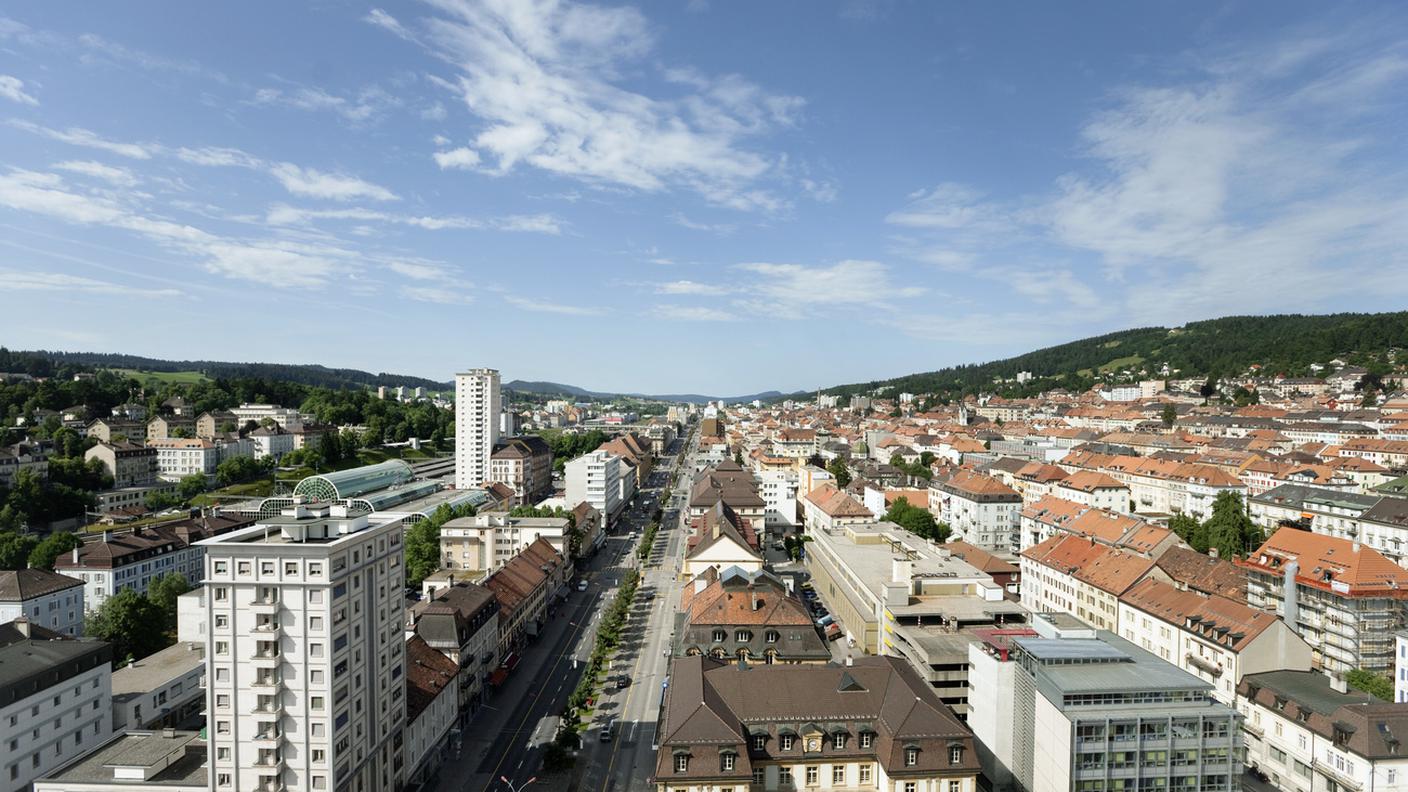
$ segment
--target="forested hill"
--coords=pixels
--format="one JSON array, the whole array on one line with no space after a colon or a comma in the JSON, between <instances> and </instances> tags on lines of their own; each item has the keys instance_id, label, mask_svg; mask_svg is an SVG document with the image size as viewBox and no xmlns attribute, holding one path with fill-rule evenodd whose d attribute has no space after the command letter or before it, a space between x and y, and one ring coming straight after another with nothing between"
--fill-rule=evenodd
<instances>
[{"instance_id":1,"label":"forested hill","mask_svg":"<svg viewBox=\"0 0 1408 792\"><path fill-rule=\"evenodd\" d=\"M418 377L369 372L353 369L330 368L314 364L282 364L196 360L192 361L176 361L113 353L67 352L37 350L12 352L15 359L38 358L55 364L162 372L197 371L211 378L250 378L281 381L336 389L385 386L423 387L432 390L450 390L453 386L448 382L440 382ZM50 372L26 372L44 376ZM0 364L0 371L16 369L6 369Z\"/></svg>"},{"instance_id":2,"label":"forested hill","mask_svg":"<svg viewBox=\"0 0 1408 792\"><path fill-rule=\"evenodd\" d=\"M945 368L936 371L824 389L825 393L846 396L889 386L896 392L931 393L952 397L993 389L995 380L1014 378L1018 372L1030 371L1039 379L1023 387L1011 386L1001 389L1020 396L1056 386L1078 389L1089 388L1099 373L1129 367L1168 365L1182 376L1228 376L1245 371L1251 364L1261 364L1267 374L1306 375L1311 363L1323 364L1339 356L1361 365L1381 365L1387 349L1408 347L1408 312L1371 314L1237 316L1190 323L1180 328L1149 327L1121 331L1046 348L1003 360Z\"/></svg>"}]
</instances>

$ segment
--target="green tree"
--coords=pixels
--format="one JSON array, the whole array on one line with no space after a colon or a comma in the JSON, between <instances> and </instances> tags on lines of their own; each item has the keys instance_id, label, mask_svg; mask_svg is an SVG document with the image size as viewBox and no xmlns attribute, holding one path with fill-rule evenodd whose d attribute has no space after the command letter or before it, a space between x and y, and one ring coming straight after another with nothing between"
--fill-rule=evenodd
<instances>
[{"instance_id":1,"label":"green tree","mask_svg":"<svg viewBox=\"0 0 1408 792\"><path fill-rule=\"evenodd\" d=\"M950 529L945 525L941 525L927 509L911 505L905 497L899 497L891 505L882 519L892 522L921 537L944 543L950 534Z\"/></svg>"},{"instance_id":2,"label":"green tree","mask_svg":"<svg viewBox=\"0 0 1408 792\"><path fill-rule=\"evenodd\" d=\"M12 570L26 569L30 555L38 544L37 540L32 536L7 531L0 534L0 569Z\"/></svg>"},{"instance_id":3,"label":"green tree","mask_svg":"<svg viewBox=\"0 0 1408 792\"><path fill-rule=\"evenodd\" d=\"M82 543L81 539L74 534L66 532L56 532L50 534L37 544L28 556L27 561L29 567L52 571L57 558L74 549L81 547Z\"/></svg>"},{"instance_id":4,"label":"green tree","mask_svg":"<svg viewBox=\"0 0 1408 792\"><path fill-rule=\"evenodd\" d=\"M1162 423L1165 428L1173 428L1177 419L1177 412L1175 406L1171 404L1165 404L1162 410L1161 417Z\"/></svg>"},{"instance_id":5,"label":"green tree","mask_svg":"<svg viewBox=\"0 0 1408 792\"><path fill-rule=\"evenodd\" d=\"M84 633L109 642L114 645L114 655L120 666L128 659L141 659L165 647L171 642L164 625L163 612L145 596L131 589L124 589L108 599L95 611L88 615Z\"/></svg>"},{"instance_id":6,"label":"green tree","mask_svg":"<svg viewBox=\"0 0 1408 792\"><path fill-rule=\"evenodd\" d=\"M833 459L826 469L834 478L839 489L844 489L848 486L852 479L846 463L842 458L838 457Z\"/></svg>"},{"instance_id":7,"label":"green tree","mask_svg":"<svg viewBox=\"0 0 1408 792\"><path fill-rule=\"evenodd\" d=\"M1200 529L1201 525L1198 520L1188 515L1181 513L1175 513L1170 519L1168 525L1169 529L1175 533L1182 540L1191 544L1192 536Z\"/></svg>"},{"instance_id":8,"label":"green tree","mask_svg":"<svg viewBox=\"0 0 1408 792\"><path fill-rule=\"evenodd\" d=\"M233 457L218 464L216 472L217 481L223 486L227 486L248 480L264 472L263 466L250 457Z\"/></svg>"},{"instance_id":9,"label":"green tree","mask_svg":"<svg viewBox=\"0 0 1408 792\"><path fill-rule=\"evenodd\" d=\"M152 604L161 612L166 631L174 630L176 626L178 598L191 590L191 586L183 574L176 572L171 572L150 583L148 597Z\"/></svg>"},{"instance_id":10,"label":"green tree","mask_svg":"<svg viewBox=\"0 0 1408 792\"><path fill-rule=\"evenodd\" d=\"M1348 686L1367 693L1389 703L1394 700L1394 685L1392 679L1366 669L1356 669L1349 671L1346 675L1345 680Z\"/></svg>"},{"instance_id":11,"label":"green tree","mask_svg":"<svg viewBox=\"0 0 1408 792\"><path fill-rule=\"evenodd\" d=\"M180 479L178 486L178 491L181 498L186 501L190 500L205 492L207 485L207 480L205 475L200 473L193 473Z\"/></svg>"},{"instance_id":12,"label":"green tree","mask_svg":"<svg viewBox=\"0 0 1408 792\"><path fill-rule=\"evenodd\" d=\"M1247 552L1263 540L1261 529L1254 524L1246 513L1240 493L1228 490L1220 492L1214 501L1211 515L1204 527L1209 547L1216 547L1222 557L1230 559Z\"/></svg>"},{"instance_id":13,"label":"green tree","mask_svg":"<svg viewBox=\"0 0 1408 792\"><path fill-rule=\"evenodd\" d=\"M13 506L7 504L0 508L0 532L4 532L4 534L16 534L24 528L27 521L26 515L16 510Z\"/></svg>"}]
</instances>

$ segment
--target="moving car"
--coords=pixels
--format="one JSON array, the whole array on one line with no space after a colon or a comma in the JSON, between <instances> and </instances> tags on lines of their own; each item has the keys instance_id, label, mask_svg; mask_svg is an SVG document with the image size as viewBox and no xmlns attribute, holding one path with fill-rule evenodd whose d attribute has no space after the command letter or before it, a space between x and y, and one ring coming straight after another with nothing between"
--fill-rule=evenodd
<instances>
[{"instance_id":1,"label":"moving car","mask_svg":"<svg viewBox=\"0 0 1408 792\"><path fill-rule=\"evenodd\" d=\"M584 580L579 580L577 587L578 592L585 592L589 586L588 581Z\"/></svg>"},{"instance_id":2,"label":"moving car","mask_svg":"<svg viewBox=\"0 0 1408 792\"><path fill-rule=\"evenodd\" d=\"M615 723L615 718L609 718L603 725L599 734L599 741L604 743L612 741L614 735Z\"/></svg>"}]
</instances>

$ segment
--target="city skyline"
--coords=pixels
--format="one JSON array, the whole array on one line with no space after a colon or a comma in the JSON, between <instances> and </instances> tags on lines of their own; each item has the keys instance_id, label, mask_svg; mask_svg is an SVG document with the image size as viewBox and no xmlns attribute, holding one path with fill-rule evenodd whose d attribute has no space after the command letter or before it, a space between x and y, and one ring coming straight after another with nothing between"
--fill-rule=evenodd
<instances>
[{"instance_id":1,"label":"city skyline","mask_svg":"<svg viewBox=\"0 0 1408 792\"><path fill-rule=\"evenodd\" d=\"M0 17L0 283L0 306L11 319L5 346L139 354L163 358L315 363L447 380L464 366L496 364L509 379L549 380L601 391L738 395L774 389L787 392L990 360L1109 331L1246 313L1394 310L1404 304L1405 163L1393 132L1403 123L1405 14L1391 4L1358 4L1350 15L1307 4L1280 5L1274 21L1257 6L1116 7L1081 16L1059 7L1002 10L885 2L737 7L718 2L645 5L441 1L247 11L184 6L149 15L103 5L15 8Z\"/></svg>"}]
</instances>

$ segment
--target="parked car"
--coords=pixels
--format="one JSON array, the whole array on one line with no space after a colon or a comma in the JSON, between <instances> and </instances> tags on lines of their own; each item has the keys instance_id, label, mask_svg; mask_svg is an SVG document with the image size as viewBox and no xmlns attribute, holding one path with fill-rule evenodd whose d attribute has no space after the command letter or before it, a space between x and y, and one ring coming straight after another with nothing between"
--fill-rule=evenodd
<instances>
[{"instance_id":1,"label":"parked car","mask_svg":"<svg viewBox=\"0 0 1408 792\"><path fill-rule=\"evenodd\" d=\"M842 637L843 633L838 623L832 622L825 627L825 635L828 640L834 641Z\"/></svg>"},{"instance_id":2,"label":"parked car","mask_svg":"<svg viewBox=\"0 0 1408 792\"><path fill-rule=\"evenodd\" d=\"M577 587L578 592L584 592L588 589L588 585L589 585L587 580L579 580Z\"/></svg>"},{"instance_id":3,"label":"parked car","mask_svg":"<svg viewBox=\"0 0 1408 792\"><path fill-rule=\"evenodd\" d=\"M835 623L835 619L829 613L822 616L815 621L820 626L827 627Z\"/></svg>"},{"instance_id":4,"label":"parked car","mask_svg":"<svg viewBox=\"0 0 1408 792\"><path fill-rule=\"evenodd\" d=\"M609 718L603 725L599 734L599 741L604 743L612 741L614 735L615 723L615 718Z\"/></svg>"},{"instance_id":5,"label":"parked car","mask_svg":"<svg viewBox=\"0 0 1408 792\"><path fill-rule=\"evenodd\" d=\"M616 678L616 689L623 689L629 686L630 682L628 675L622 674Z\"/></svg>"}]
</instances>

